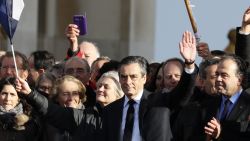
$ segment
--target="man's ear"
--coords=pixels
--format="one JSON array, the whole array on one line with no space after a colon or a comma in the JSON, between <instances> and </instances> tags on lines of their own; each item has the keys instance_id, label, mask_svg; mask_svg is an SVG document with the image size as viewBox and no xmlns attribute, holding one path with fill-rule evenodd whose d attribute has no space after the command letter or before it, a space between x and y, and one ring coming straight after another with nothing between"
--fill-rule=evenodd
<instances>
[{"instance_id":1,"label":"man's ear","mask_svg":"<svg viewBox=\"0 0 250 141\"><path fill-rule=\"evenodd\" d=\"M40 76L42 74L46 72L45 71L44 69L39 69L38 72Z\"/></svg>"},{"instance_id":2,"label":"man's ear","mask_svg":"<svg viewBox=\"0 0 250 141\"><path fill-rule=\"evenodd\" d=\"M199 75L196 79L196 83L195 81L196 85L197 86L203 90L204 89L205 81L206 80L201 79Z\"/></svg>"},{"instance_id":3,"label":"man's ear","mask_svg":"<svg viewBox=\"0 0 250 141\"><path fill-rule=\"evenodd\" d=\"M241 74L239 74L238 79L238 85L243 85L241 84L245 82L243 82L244 76Z\"/></svg>"},{"instance_id":4,"label":"man's ear","mask_svg":"<svg viewBox=\"0 0 250 141\"><path fill-rule=\"evenodd\" d=\"M22 79L27 80L29 74L28 70L24 70L24 71L20 76Z\"/></svg>"}]
</instances>

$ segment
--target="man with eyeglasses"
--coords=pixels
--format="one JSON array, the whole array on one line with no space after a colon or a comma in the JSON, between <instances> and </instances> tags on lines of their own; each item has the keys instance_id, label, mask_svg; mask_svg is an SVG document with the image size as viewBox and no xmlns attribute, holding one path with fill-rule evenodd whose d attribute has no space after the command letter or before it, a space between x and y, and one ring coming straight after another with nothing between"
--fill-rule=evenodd
<instances>
[{"instance_id":1,"label":"man with eyeglasses","mask_svg":"<svg viewBox=\"0 0 250 141\"><path fill-rule=\"evenodd\" d=\"M12 54L12 52L6 52L6 54L2 56L1 61L0 59L1 65L1 77L15 77L16 75L16 73L14 61ZM27 57L23 54L17 51L15 51L15 55L17 68L18 70L18 74L22 79L27 80L28 75L29 67L27 59Z\"/></svg>"},{"instance_id":2,"label":"man with eyeglasses","mask_svg":"<svg viewBox=\"0 0 250 141\"><path fill-rule=\"evenodd\" d=\"M85 106L88 107L94 106L96 101L95 100L95 93L93 88L89 85L90 77L90 66L89 66L87 61L84 59L82 59L80 58L76 56L69 59L65 62L64 73L66 75L70 75L75 77L81 81L84 85L86 88L87 102L86 100Z\"/></svg>"}]
</instances>

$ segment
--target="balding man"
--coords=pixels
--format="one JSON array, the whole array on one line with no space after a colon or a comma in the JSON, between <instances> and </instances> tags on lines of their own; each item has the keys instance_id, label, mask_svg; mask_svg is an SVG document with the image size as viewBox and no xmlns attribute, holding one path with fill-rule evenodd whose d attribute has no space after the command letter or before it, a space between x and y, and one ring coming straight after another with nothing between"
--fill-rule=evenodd
<instances>
[{"instance_id":1,"label":"balding man","mask_svg":"<svg viewBox=\"0 0 250 141\"><path fill-rule=\"evenodd\" d=\"M64 70L64 74L66 75L70 75L75 77L81 81L84 85L86 88L87 101L86 101L85 105L88 107L93 106L95 103L95 93L93 89L89 84L90 76L90 67L85 59L82 59L76 56L69 59L65 62Z\"/></svg>"}]
</instances>

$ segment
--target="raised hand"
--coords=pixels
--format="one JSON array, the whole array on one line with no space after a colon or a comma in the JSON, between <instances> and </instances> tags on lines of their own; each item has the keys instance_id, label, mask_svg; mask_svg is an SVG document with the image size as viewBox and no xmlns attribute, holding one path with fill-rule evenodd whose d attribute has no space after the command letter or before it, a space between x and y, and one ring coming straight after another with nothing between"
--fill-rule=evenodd
<instances>
[{"instance_id":1,"label":"raised hand","mask_svg":"<svg viewBox=\"0 0 250 141\"><path fill-rule=\"evenodd\" d=\"M31 90L27 82L21 78L19 76L16 80L15 85L16 83L16 91L26 95L30 94Z\"/></svg>"},{"instance_id":2,"label":"raised hand","mask_svg":"<svg viewBox=\"0 0 250 141\"><path fill-rule=\"evenodd\" d=\"M70 43L71 47L70 48L74 51L76 51L78 48L78 41L77 37L79 36L80 31L77 26L78 25L73 24L69 24L66 29L65 32L65 34Z\"/></svg>"},{"instance_id":3,"label":"raised hand","mask_svg":"<svg viewBox=\"0 0 250 141\"><path fill-rule=\"evenodd\" d=\"M182 41L179 43L179 47L180 53L183 58L185 61L186 62L193 62L195 61L196 53L197 53L196 48L196 40L194 36L193 36L191 32L187 31L183 33Z\"/></svg>"},{"instance_id":4,"label":"raised hand","mask_svg":"<svg viewBox=\"0 0 250 141\"><path fill-rule=\"evenodd\" d=\"M244 32L248 32L249 34L250 30L250 6L244 13L243 17L241 30Z\"/></svg>"}]
</instances>

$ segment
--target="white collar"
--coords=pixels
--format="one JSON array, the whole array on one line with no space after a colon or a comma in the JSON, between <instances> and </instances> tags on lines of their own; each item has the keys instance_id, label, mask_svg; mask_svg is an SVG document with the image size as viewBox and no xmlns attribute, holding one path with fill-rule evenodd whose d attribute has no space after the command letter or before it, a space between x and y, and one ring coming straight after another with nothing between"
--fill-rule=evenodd
<instances>
[{"instance_id":1,"label":"white collar","mask_svg":"<svg viewBox=\"0 0 250 141\"><path fill-rule=\"evenodd\" d=\"M140 92L139 92L133 100L138 104L140 104L141 98L143 94L143 90ZM128 104L129 99L125 94L124 107Z\"/></svg>"}]
</instances>

